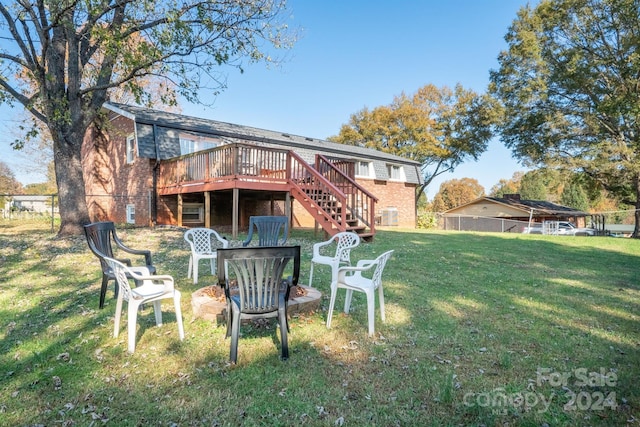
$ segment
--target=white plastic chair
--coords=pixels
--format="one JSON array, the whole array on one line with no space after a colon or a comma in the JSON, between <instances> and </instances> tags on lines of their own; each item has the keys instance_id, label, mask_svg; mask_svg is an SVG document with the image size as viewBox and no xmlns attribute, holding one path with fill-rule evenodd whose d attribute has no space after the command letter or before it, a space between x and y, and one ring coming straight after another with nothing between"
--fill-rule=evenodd
<instances>
[{"instance_id":1,"label":"white plastic chair","mask_svg":"<svg viewBox=\"0 0 640 427\"><path fill-rule=\"evenodd\" d=\"M312 287L314 264L330 265L332 269L332 276L331 283L337 279L337 271L340 266L351 266L350 255L351 250L360 244L360 238L356 233L350 232L339 232L326 241L313 244L313 254L311 262L309 280L309 287ZM336 248L335 252L332 256L324 255L328 250L328 246L336 243Z\"/></svg>"},{"instance_id":2,"label":"white plastic chair","mask_svg":"<svg viewBox=\"0 0 640 427\"><path fill-rule=\"evenodd\" d=\"M119 289L117 300L114 327L114 337L119 336L120 322L123 300L128 301L128 328L128 351L134 354L138 308L145 303L153 303L155 318L157 326L162 326L161 300L171 298L174 302L176 319L178 326L180 340L184 340L184 333L180 303L181 295L179 291L175 289L173 277L166 275L144 275L132 270L124 264L112 258L104 257L113 272ZM129 282L129 277L142 285L131 289Z\"/></svg>"},{"instance_id":3,"label":"white plastic chair","mask_svg":"<svg viewBox=\"0 0 640 427\"><path fill-rule=\"evenodd\" d=\"M329 309L327 319L327 329L331 326L332 317L337 291L340 287L346 289L344 312L348 314L352 298L353 291L362 292L366 294L367 301L368 321L368 332L370 336L374 336L375 291L377 288L379 295L379 300L381 316L382 321L385 322L385 311L382 281L382 273L387 262L394 251L390 250L380 255L374 260L360 260L355 267L351 266L338 268L337 280L333 281L331 285L331 293ZM370 270L375 267L371 278L363 277L363 272Z\"/></svg>"},{"instance_id":4,"label":"white plastic chair","mask_svg":"<svg viewBox=\"0 0 640 427\"><path fill-rule=\"evenodd\" d=\"M198 284L198 271L199 261L205 259L210 260L210 265L211 275L216 275L216 270L217 248L228 248L229 242L215 231L208 228L193 228L185 231L184 238L190 246L191 252L188 269L188 279L193 275L193 283Z\"/></svg>"}]
</instances>

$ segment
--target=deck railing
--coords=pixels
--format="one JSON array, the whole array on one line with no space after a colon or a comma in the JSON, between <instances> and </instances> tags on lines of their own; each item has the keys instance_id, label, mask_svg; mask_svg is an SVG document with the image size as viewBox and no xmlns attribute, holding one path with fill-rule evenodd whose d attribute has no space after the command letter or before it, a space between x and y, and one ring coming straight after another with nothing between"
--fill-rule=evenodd
<instances>
[{"instance_id":1,"label":"deck railing","mask_svg":"<svg viewBox=\"0 0 640 427\"><path fill-rule=\"evenodd\" d=\"M319 171L324 177L345 194L347 198L346 203L353 218L356 218L373 233L375 228L375 205L378 199L372 194L357 183L350 177L353 176L355 167L353 162L335 162L322 155L316 154L315 169Z\"/></svg>"},{"instance_id":2,"label":"deck railing","mask_svg":"<svg viewBox=\"0 0 640 427\"><path fill-rule=\"evenodd\" d=\"M347 198L345 194L331 182L294 152L290 152L290 173L292 188L292 193L295 198L304 200L314 208L308 210L320 225L330 234L334 234L338 231L345 231L347 227Z\"/></svg>"},{"instance_id":3,"label":"deck railing","mask_svg":"<svg viewBox=\"0 0 640 427\"><path fill-rule=\"evenodd\" d=\"M242 179L260 180L274 182L287 182L286 166L289 151L235 143L225 145L209 150L197 152L162 162L160 166L159 181L159 187L166 188L184 186L202 183L219 182Z\"/></svg>"},{"instance_id":4,"label":"deck railing","mask_svg":"<svg viewBox=\"0 0 640 427\"><path fill-rule=\"evenodd\" d=\"M220 183L221 187L235 180L255 184L261 182L288 185L293 196L301 202L327 232L345 231L349 225L348 220L354 219L374 233L374 206L377 199L361 187L343 171L323 156L317 156L315 167L310 165L292 151L239 143L224 145L213 149L194 153L161 162L158 180L159 189L165 194L176 192L184 192L185 188L196 186L202 188L208 184Z\"/></svg>"}]
</instances>

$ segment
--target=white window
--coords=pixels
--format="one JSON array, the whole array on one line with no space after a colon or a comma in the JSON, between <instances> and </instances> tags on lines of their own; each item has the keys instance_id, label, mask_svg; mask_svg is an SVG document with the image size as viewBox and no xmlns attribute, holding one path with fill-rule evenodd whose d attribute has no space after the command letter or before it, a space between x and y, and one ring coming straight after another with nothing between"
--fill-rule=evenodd
<instances>
[{"instance_id":1,"label":"white window","mask_svg":"<svg viewBox=\"0 0 640 427\"><path fill-rule=\"evenodd\" d=\"M134 224L135 224L135 205L129 203L126 207L126 219L127 223Z\"/></svg>"},{"instance_id":2,"label":"white window","mask_svg":"<svg viewBox=\"0 0 640 427\"><path fill-rule=\"evenodd\" d=\"M365 177L370 178L368 177L373 177L373 170L371 162L359 161L356 164L356 173L355 171L356 176Z\"/></svg>"},{"instance_id":3,"label":"white window","mask_svg":"<svg viewBox=\"0 0 640 427\"><path fill-rule=\"evenodd\" d=\"M387 168L389 179L392 180L404 181L405 180L403 167L398 165L388 164L387 163Z\"/></svg>"},{"instance_id":4,"label":"white window","mask_svg":"<svg viewBox=\"0 0 640 427\"><path fill-rule=\"evenodd\" d=\"M182 155L190 154L196 152L215 148L220 145L220 140L196 135L181 134L180 137L180 150Z\"/></svg>"},{"instance_id":5,"label":"white window","mask_svg":"<svg viewBox=\"0 0 640 427\"><path fill-rule=\"evenodd\" d=\"M126 164L130 164L134 162L135 152L135 139L134 135L129 135L126 140Z\"/></svg>"}]
</instances>

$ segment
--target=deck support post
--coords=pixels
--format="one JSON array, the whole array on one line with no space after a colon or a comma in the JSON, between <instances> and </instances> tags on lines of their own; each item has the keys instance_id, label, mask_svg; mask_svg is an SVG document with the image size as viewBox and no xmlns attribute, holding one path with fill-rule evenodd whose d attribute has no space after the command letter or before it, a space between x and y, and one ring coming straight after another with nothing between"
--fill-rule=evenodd
<instances>
[{"instance_id":1,"label":"deck support post","mask_svg":"<svg viewBox=\"0 0 640 427\"><path fill-rule=\"evenodd\" d=\"M232 192L233 196L232 207L232 237L237 240L238 234L239 210L239 188L233 188Z\"/></svg>"},{"instance_id":2,"label":"deck support post","mask_svg":"<svg viewBox=\"0 0 640 427\"><path fill-rule=\"evenodd\" d=\"M205 190L204 195L204 207L205 213L204 211L205 217L205 228L210 228L211 226L211 217L210 196L210 192Z\"/></svg>"}]
</instances>

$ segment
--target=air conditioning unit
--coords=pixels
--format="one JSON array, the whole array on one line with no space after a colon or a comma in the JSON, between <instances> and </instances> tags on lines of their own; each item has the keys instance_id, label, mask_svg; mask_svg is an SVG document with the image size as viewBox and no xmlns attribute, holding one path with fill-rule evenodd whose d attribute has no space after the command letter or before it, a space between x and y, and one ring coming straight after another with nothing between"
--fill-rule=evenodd
<instances>
[{"instance_id":1,"label":"air conditioning unit","mask_svg":"<svg viewBox=\"0 0 640 427\"><path fill-rule=\"evenodd\" d=\"M398 226L398 212L397 208L393 207L389 207L381 210L381 226Z\"/></svg>"}]
</instances>

